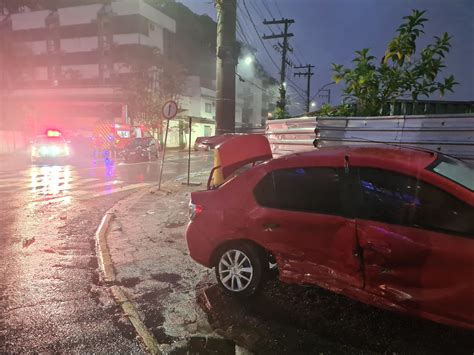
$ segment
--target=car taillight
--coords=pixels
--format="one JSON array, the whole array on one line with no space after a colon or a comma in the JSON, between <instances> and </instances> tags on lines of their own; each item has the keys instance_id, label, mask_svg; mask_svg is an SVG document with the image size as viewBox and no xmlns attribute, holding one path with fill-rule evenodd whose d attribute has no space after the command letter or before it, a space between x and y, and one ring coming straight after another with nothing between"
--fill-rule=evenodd
<instances>
[{"instance_id":1,"label":"car taillight","mask_svg":"<svg viewBox=\"0 0 474 355\"><path fill-rule=\"evenodd\" d=\"M200 205L195 204L191 202L190 201L189 208L189 217L192 221L193 220L203 211L203 207Z\"/></svg>"}]
</instances>

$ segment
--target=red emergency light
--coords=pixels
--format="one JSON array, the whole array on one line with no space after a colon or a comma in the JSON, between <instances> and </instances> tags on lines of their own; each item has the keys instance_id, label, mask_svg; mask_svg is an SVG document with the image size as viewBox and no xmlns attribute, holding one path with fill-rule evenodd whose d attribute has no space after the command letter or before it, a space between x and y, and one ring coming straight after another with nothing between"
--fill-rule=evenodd
<instances>
[{"instance_id":1,"label":"red emergency light","mask_svg":"<svg viewBox=\"0 0 474 355\"><path fill-rule=\"evenodd\" d=\"M53 130L49 129L48 131L47 129L46 135L49 137L57 137L61 136L61 132L57 130Z\"/></svg>"}]
</instances>

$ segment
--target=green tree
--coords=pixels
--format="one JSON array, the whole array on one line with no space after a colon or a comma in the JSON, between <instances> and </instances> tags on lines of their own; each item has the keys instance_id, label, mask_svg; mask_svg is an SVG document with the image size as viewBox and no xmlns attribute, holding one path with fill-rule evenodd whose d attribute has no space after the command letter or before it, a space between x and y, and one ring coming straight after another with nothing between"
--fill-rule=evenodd
<instances>
[{"instance_id":1,"label":"green tree","mask_svg":"<svg viewBox=\"0 0 474 355\"><path fill-rule=\"evenodd\" d=\"M333 64L332 68L334 72L333 80L337 83L344 80L345 86L343 92L346 97L346 101L355 105L357 115L363 115L372 116L388 114L389 104L398 98L409 97L415 102L422 96L428 97L436 92L443 96L447 90L453 92L453 88L457 83L451 74L442 81L438 81L438 76L445 67L444 62L445 56L449 51L451 38L446 32L440 37L434 36L434 43L428 45L420 51L418 57L416 42L423 32L424 24L427 20L423 16L425 11L413 10L411 15L403 17L405 21L397 30L397 34L389 43L386 51L379 64L375 63L376 58L370 54L368 48L355 52L357 56L353 59L354 67L348 68L338 64Z\"/></svg>"}]
</instances>

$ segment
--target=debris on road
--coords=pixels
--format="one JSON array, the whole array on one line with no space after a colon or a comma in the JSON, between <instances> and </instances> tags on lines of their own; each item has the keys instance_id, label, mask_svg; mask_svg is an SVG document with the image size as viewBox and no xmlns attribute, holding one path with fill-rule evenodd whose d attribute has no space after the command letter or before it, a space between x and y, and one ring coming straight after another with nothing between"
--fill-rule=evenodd
<instances>
[{"instance_id":1,"label":"debris on road","mask_svg":"<svg viewBox=\"0 0 474 355\"><path fill-rule=\"evenodd\" d=\"M32 244L35 242L35 237L27 237L22 240L22 246L23 248L27 248Z\"/></svg>"}]
</instances>

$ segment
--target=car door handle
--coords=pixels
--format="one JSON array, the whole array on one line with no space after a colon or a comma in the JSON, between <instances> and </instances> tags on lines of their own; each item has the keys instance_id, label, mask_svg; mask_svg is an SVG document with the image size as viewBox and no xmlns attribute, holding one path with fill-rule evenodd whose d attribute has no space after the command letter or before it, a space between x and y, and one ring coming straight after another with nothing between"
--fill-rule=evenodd
<instances>
[{"instance_id":1,"label":"car door handle","mask_svg":"<svg viewBox=\"0 0 474 355\"><path fill-rule=\"evenodd\" d=\"M280 225L279 224L270 222L271 223L265 223L263 226L266 232L267 231L272 231L280 227Z\"/></svg>"}]
</instances>

